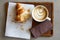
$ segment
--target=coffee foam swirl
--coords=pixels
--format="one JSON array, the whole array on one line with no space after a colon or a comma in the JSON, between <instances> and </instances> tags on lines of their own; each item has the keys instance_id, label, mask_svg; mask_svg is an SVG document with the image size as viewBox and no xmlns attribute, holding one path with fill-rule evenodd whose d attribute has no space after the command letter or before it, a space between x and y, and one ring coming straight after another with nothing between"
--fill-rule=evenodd
<instances>
[{"instance_id":1,"label":"coffee foam swirl","mask_svg":"<svg viewBox=\"0 0 60 40\"><path fill-rule=\"evenodd\" d=\"M37 7L39 8L35 8L34 11L34 17L39 20L42 20L46 17L47 13L45 9L43 8Z\"/></svg>"}]
</instances>

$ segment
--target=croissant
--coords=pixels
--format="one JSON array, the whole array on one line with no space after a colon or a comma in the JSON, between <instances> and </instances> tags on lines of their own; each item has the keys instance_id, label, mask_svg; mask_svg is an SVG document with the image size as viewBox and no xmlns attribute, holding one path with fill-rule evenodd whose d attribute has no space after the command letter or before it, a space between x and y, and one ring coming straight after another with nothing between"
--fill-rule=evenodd
<instances>
[{"instance_id":1,"label":"croissant","mask_svg":"<svg viewBox=\"0 0 60 40\"><path fill-rule=\"evenodd\" d=\"M27 10L23 9L25 8L21 6L20 3L17 3L16 6L16 21L19 22L24 22L28 20L31 16L30 14L30 10L29 9Z\"/></svg>"}]
</instances>

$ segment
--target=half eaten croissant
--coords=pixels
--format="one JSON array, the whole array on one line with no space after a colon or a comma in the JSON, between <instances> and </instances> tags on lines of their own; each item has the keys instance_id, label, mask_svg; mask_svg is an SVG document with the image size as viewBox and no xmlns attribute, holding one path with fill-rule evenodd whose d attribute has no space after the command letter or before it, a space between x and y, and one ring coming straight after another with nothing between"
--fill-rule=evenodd
<instances>
[{"instance_id":1,"label":"half eaten croissant","mask_svg":"<svg viewBox=\"0 0 60 40\"><path fill-rule=\"evenodd\" d=\"M19 4L21 3L17 3L16 6L16 21L19 22L24 22L28 20L31 16L30 14L30 10L28 10L30 9L26 10Z\"/></svg>"}]
</instances>

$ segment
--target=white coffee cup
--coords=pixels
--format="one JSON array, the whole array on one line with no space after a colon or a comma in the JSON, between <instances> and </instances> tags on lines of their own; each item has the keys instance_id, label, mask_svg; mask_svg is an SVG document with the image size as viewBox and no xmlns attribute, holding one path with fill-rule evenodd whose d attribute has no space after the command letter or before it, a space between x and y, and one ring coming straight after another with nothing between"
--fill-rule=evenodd
<instances>
[{"instance_id":1,"label":"white coffee cup","mask_svg":"<svg viewBox=\"0 0 60 40\"><path fill-rule=\"evenodd\" d=\"M49 12L47 8L46 7L42 5L39 5L35 7L32 11L32 16L34 20L38 22L42 22L46 20L46 19L50 20L52 19L47 16L49 16Z\"/></svg>"}]
</instances>

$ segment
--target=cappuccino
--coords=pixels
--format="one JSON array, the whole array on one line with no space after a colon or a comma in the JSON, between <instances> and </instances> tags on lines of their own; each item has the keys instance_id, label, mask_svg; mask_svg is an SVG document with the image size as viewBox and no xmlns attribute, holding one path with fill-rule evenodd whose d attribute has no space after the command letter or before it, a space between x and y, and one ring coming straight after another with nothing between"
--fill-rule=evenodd
<instances>
[{"instance_id":1,"label":"cappuccino","mask_svg":"<svg viewBox=\"0 0 60 40\"><path fill-rule=\"evenodd\" d=\"M34 17L39 20L41 20L45 19L47 15L47 11L43 8L42 7L38 7L34 9Z\"/></svg>"},{"instance_id":2,"label":"cappuccino","mask_svg":"<svg viewBox=\"0 0 60 40\"><path fill-rule=\"evenodd\" d=\"M36 6L33 10L32 13L32 15L33 19L39 22L42 22L46 20L46 19L51 20L48 16L49 14L48 10L45 6L41 5Z\"/></svg>"}]
</instances>

